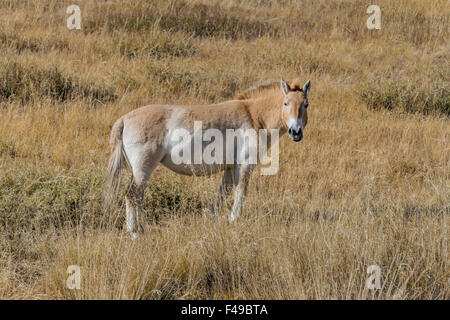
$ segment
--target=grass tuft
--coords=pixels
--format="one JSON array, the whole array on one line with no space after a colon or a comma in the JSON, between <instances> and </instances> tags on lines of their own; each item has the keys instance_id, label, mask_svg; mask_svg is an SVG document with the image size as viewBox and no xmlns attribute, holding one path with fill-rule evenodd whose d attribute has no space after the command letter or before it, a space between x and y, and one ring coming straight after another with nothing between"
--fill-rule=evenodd
<instances>
[{"instance_id":1,"label":"grass tuft","mask_svg":"<svg viewBox=\"0 0 450 320\"><path fill-rule=\"evenodd\" d=\"M433 114L441 114L446 116L450 116L450 88L447 82L432 83L428 89L421 84L408 81L401 81L391 81L381 84L367 83L360 88L358 92L360 98L362 102L372 109L380 109L395 110L408 113Z\"/></svg>"},{"instance_id":2,"label":"grass tuft","mask_svg":"<svg viewBox=\"0 0 450 320\"><path fill-rule=\"evenodd\" d=\"M57 67L49 69L41 69L34 66L25 67L15 62L3 65L0 74L0 101L18 101L25 103L32 101L36 101L43 98L49 98L61 102L72 101L76 99L85 99L91 102L99 102L106 103L116 100L117 96L113 89L104 86L86 82L69 75L66 75Z\"/></svg>"}]
</instances>

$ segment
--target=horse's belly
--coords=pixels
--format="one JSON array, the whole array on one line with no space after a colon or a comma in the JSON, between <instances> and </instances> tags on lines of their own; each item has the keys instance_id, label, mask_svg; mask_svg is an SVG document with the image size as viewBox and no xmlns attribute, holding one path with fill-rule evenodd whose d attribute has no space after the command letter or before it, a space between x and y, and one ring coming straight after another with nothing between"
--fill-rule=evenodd
<instances>
[{"instance_id":1,"label":"horse's belly","mask_svg":"<svg viewBox=\"0 0 450 320\"><path fill-rule=\"evenodd\" d=\"M204 176L213 174L222 171L228 166L225 158L226 152L226 144L223 139L214 140L217 144L207 147L210 143L203 140L201 136L196 136L190 133L185 136L183 141L179 141L179 135L176 135L172 132L167 138L168 143L166 145L166 155L160 162L166 167L177 173L187 175Z\"/></svg>"},{"instance_id":2,"label":"horse's belly","mask_svg":"<svg viewBox=\"0 0 450 320\"><path fill-rule=\"evenodd\" d=\"M177 173L185 175L196 176L206 176L211 175L224 170L226 165L222 164L208 164L204 163L198 164L188 164L180 163L182 164L175 163L170 156L166 156L159 162L169 169Z\"/></svg>"}]
</instances>

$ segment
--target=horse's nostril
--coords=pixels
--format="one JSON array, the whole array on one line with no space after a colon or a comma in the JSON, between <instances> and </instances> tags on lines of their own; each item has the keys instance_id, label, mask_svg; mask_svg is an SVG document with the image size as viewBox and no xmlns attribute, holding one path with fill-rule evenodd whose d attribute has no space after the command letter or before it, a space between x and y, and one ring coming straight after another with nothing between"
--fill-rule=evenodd
<instances>
[{"instance_id":1,"label":"horse's nostril","mask_svg":"<svg viewBox=\"0 0 450 320\"><path fill-rule=\"evenodd\" d=\"M289 135L290 134L292 134L292 129L290 127L288 130Z\"/></svg>"}]
</instances>

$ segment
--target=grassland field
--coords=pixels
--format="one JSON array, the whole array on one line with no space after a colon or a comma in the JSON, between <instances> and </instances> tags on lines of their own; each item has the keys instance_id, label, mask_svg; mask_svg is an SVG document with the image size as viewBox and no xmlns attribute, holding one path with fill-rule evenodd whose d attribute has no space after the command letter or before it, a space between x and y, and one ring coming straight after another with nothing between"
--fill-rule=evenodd
<instances>
[{"instance_id":1,"label":"grassland field","mask_svg":"<svg viewBox=\"0 0 450 320\"><path fill-rule=\"evenodd\" d=\"M445 0L375 0L298 0L192 0L112 1L0 0L0 299L449 299L449 274L448 240L450 173L450 3ZM196 178L177 175L161 166L152 174L144 204L145 235L133 241L124 230L124 182L117 209L107 215L102 213L110 128L118 116L149 103L194 104L215 103L227 100L261 80L278 78L312 80L308 123L301 144L284 137L280 141L280 170L276 176L260 176L257 169L251 179L242 217L230 226L225 209L217 220L208 212L220 183L220 175ZM75 3L81 10L81 30L68 30L66 8ZM367 7L373 3L381 8L381 29L367 29ZM68 267L72 265L80 266L81 280L80 290L67 289ZM368 266L380 266L381 287L375 290L367 288Z\"/></svg>"}]
</instances>

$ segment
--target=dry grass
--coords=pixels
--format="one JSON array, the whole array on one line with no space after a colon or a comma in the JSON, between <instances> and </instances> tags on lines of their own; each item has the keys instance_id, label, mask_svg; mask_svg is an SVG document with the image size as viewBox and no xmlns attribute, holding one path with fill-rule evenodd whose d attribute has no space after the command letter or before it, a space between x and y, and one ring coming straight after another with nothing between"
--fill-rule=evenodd
<instances>
[{"instance_id":1,"label":"dry grass","mask_svg":"<svg viewBox=\"0 0 450 320\"><path fill-rule=\"evenodd\" d=\"M66 30L65 1L7 1L0 2L0 267L0 299L43 298L74 299L120 298L131 299L234 298L313 299L449 299L448 232L450 176L449 71L450 6L447 1L378 1L382 11L382 29L370 31L365 28L367 1L237 1L81 1L82 31ZM195 178L179 176L161 167L156 170L148 187L145 207L146 235L133 242L123 230L123 210L105 218L101 213L110 126L118 116L147 103L201 103L222 101L259 80L278 77L312 79L309 121L304 141L297 144L283 138L281 144L281 169L277 176L261 177L255 169L241 220L230 226L224 217L214 219L207 211L218 187L219 177ZM65 285L67 265L80 265L82 273L81 290L68 290ZM367 267L373 264L381 266L382 288L374 291L366 289Z\"/></svg>"}]
</instances>

